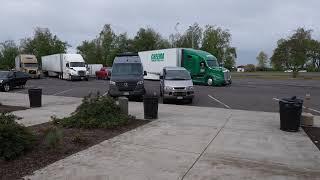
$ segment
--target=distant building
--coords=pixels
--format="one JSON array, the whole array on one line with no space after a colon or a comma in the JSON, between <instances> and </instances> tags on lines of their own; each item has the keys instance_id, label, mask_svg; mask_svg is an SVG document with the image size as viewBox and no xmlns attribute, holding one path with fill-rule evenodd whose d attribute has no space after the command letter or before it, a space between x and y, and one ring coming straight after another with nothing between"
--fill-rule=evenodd
<instances>
[{"instance_id":1,"label":"distant building","mask_svg":"<svg viewBox=\"0 0 320 180\"><path fill-rule=\"evenodd\" d=\"M244 72L245 70L245 66L241 65L242 66L237 66L237 72Z\"/></svg>"}]
</instances>

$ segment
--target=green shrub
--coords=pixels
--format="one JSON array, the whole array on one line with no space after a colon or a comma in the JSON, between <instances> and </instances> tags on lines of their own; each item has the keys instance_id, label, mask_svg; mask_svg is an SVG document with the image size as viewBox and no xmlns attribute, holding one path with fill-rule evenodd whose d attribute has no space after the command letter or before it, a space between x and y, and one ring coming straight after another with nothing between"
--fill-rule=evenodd
<instances>
[{"instance_id":1,"label":"green shrub","mask_svg":"<svg viewBox=\"0 0 320 180\"><path fill-rule=\"evenodd\" d=\"M122 113L119 107L113 98L106 96L99 96L99 94L95 96L90 95L84 98L82 103L71 116L66 118L60 119L53 117L53 123L62 125L63 127L72 128L111 128L120 126L128 123L129 117L128 115Z\"/></svg>"},{"instance_id":2,"label":"green shrub","mask_svg":"<svg viewBox=\"0 0 320 180\"><path fill-rule=\"evenodd\" d=\"M45 144L50 148L55 148L59 146L57 145L60 145L62 141L63 137L63 133L61 129L57 127L51 127L47 129L45 133Z\"/></svg>"},{"instance_id":3,"label":"green shrub","mask_svg":"<svg viewBox=\"0 0 320 180\"><path fill-rule=\"evenodd\" d=\"M10 160L14 159L28 150L31 149L34 142L34 136L25 126L21 125L16 122L15 121L17 117L11 114L6 114L2 113L1 115L0 113L0 158L6 160Z\"/></svg>"}]
</instances>

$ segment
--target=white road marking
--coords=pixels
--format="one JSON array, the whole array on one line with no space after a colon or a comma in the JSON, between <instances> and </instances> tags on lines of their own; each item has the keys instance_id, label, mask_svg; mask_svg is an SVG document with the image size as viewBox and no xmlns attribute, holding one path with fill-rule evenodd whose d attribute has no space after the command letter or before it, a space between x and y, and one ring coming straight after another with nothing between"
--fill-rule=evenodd
<instances>
[{"instance_id":1,"label":"white road marking","mask_svg":"<svg viewBox=\"0 0 320 180\"><path fill-rule=\"evenodd\" d=\"M304 106L303 107L304 109L308 109L309 110L320 114L320 111L310 108L308 108ZM281 100L277 98L273 98L273 100L278 101L279 101Z\"/></svg>"},{"instance_id":2,"label":"white road marking","mask_svg":"<svg viewBox=\"0 0 320 180\"><path fill-rule=\"evenodd\" d=\"M307 108L310 110L316 112L320 114L320 111L310 108ZM305 107L304 106L304 108L305 108Z\"/></svg>"},{"instance_id":3,"label":"white road marking","mask_svg":"<svg viewBox=\"0 0 320 180\"><path fill-rule=\"evenodd\" d=\"M108 91L104 93L103 96L106 96L108 93Z\"/></svg>"},{"instance_id":4,"label":"white road marking","mask_svg":"<svg viewBox=\"0 0 320 180\"><path fill-rule=\"evenodd\" d=\"M53 96L62 94L70 91L74 89L69 89L64 91L62 91L51 95L53 95Z\"/></svg>"},{"instance_id":5,"label":"white road marking","mask_svg":"<svg viewBox=\"0 0 320 180\"><path fill-rule=\"evenodd\" d=\"M231 109L230 106L229 106L217 99L210 95L207 96L209 97L222 105L229 109Z\"/></svg>"}]
</instances>

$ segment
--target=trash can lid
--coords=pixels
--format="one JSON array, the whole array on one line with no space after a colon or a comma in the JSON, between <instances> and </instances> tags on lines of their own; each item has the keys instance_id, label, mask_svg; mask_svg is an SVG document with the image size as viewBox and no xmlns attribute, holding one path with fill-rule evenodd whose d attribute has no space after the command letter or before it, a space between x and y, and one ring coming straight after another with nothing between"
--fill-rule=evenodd
<instances>
[{"instance_id":1,"label":"trash can lid","mask_svg":"<svg viewBox=\"0 0 320 180\"><path fill-rule=\"evenodd\" d=\"M290 98L284 98L280 99L280 102L284 103L297 104L295 103L302 104L303 104L303 100L301 99L299 99L295 96L294 96Z\"/></svg>"}]
</instances>

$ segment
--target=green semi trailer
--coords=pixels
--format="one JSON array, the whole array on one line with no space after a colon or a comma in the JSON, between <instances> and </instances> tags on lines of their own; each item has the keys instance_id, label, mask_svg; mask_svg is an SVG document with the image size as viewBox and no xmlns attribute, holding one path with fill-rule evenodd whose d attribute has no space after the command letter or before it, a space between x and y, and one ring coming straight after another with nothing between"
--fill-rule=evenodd
<instances>
[{"instance_id":1,"label":"green semi trailer","mask_svg":"<svg viewBox=\"0 0 320 180\"><path fill-rule=\"evenodd\" d=\"M148 75L144 79L158 80L160 73L164 67L184 67L189 71L194 84L203 84L211 86L218 86L230 84L232 83L230 72L229 70L225 68L220 66L216 57L209 53L201 50L197 50L189 48L174 48L170 49L165 49L139 52L140 59Z\"/></svg>"}]
</instances>

